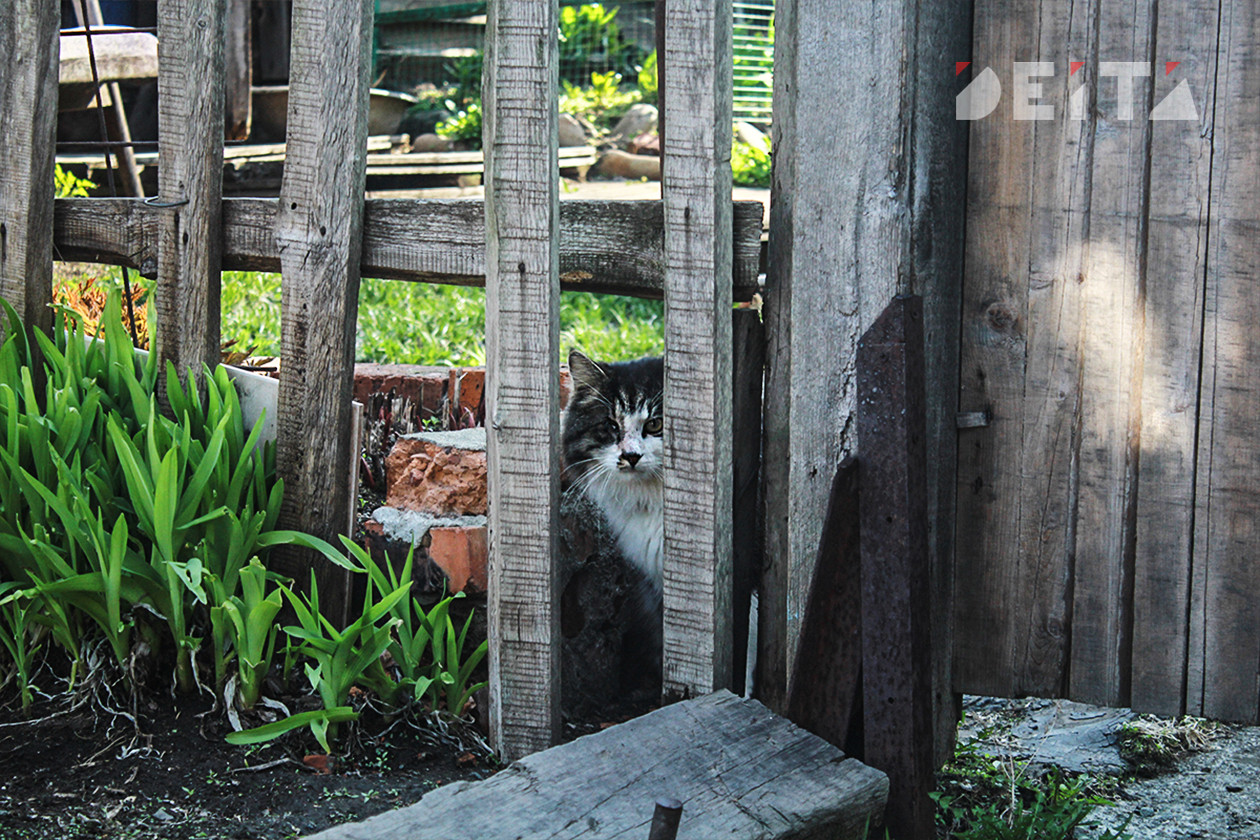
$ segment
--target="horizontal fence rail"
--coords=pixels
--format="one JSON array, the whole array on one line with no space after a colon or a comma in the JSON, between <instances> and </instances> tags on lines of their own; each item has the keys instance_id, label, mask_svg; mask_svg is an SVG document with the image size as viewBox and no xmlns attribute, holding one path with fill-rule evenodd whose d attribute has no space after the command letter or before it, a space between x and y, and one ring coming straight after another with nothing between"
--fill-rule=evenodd
<instances>
[{"instance_id":1,"label":"horizontal fence rail","mask_svg":"<svg viewBox=\"0 0 1260 840\"><path fill-rule=\"evenodd\" d=\"M370 199L365 202L360 269L362 276L472 286L485 284L485 230L483 201L463 200ZM661 201L598 201L574 200L560 202L560 279L562 288L661 299L664 287L664 213ZM127 265L150 277L157 272L157 229L162 211L135 199L57 199L55 214L54 244L59 259ZM233 198L223 199L223 269L279 271L279 251L273 231L278 208L278 199ZM763 205L754 201L733 202L733 252L732 289L734 300L748 300L758 292Z\"/></svg>"}]
</instances>

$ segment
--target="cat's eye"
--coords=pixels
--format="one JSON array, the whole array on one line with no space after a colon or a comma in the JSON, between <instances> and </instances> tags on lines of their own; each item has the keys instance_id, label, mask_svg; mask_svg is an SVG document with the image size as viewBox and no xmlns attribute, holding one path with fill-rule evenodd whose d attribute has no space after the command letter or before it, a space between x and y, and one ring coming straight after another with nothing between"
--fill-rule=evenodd
<instances>
[{"instance_id":1,"label":"cat's eye","mask_svg":"<svg viewBox=\"0 0 1260 840\"><path fill-rule=\"evenodd\" d=\"M607 433L615 437L620 437L620 426L616 421L610 418L606 422Z\"/></svg>"},{"instance_id":2,"label":"cat's eye","mask_svg":"<svg viewBox=\"0 0 1260 840\"><path fill-rule=\"evenodd\" d=\"M643 428L645 434L652 435L657 435L661 434L663 426L662 418L658 417L652 417L645 422Z\"/></svg>"}]
</instances>

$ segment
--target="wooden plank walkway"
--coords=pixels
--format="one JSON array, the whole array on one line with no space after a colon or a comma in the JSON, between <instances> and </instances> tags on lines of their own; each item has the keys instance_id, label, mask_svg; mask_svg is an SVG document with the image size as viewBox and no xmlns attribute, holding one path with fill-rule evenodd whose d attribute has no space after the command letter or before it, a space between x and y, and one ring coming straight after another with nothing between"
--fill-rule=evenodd
<instances>
[{"instance_id":1,"label":"wooden plank walkway","mask_svg":"<svg viewBox=\"0 0 1260 840\"><path fill-rule=\"evenodd\" d=\"M671 705L639 718L525 758L484 782L457 782L429 794L416 805L324 831L310 840L381 840L404 837L414 840L428 838L493 840L511 838L647 838L655 800L666 795L684 803L678 838L859 838L883 811L887 794L887 778L755 702L721 691L700 698Z\"/></svg>"}]
</instances>

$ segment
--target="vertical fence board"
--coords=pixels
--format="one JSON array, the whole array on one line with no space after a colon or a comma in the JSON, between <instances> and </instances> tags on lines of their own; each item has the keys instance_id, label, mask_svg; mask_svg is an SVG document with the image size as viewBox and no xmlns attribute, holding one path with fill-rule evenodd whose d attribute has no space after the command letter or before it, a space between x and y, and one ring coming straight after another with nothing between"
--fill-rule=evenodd
<instances>
[{"instance_id":1,"label":"vertical fence board","mask_svg":"<svg viewBox=\"0 0 1260 840\"><path fill-rule=\"evenodd\" d=\"M44 0L12 0L0 8L0 51L7 65L0 74L0 137L4 137L4 165L0 167L0 294L32 328L50 329L52 284L54 144L57 100L59 7Z\"/></svg>"},{"instance_id":2,"label":"vertical fence board","mask_svg":"<svg viewBox=\"0 0 1260 840\"><path fill-rule=\"evenodd\" d=\"M220 318L220 275L222 244L223 78L225 1L164 0L159 5L159 184L157 204L168 205L158 224L158 277L156 295L156 339L160 365L173 362L182 378L189 369L199 374L203 364L217 364L219 356Z\"/></svg>"},{"instance_id":3,"label":"vertical fence board","mask_svg":"<svg viewBox=\"0 0 1260 840\"><path fill-rule=\"evenodd\" d=\"M294 0L287 151L276 231L282 274L282 365L279 388L277 470L287 485L282 518L287 527L304 530L335 543L347 520L351 500L346 477L356 453L350 450L352 383L366 161L366 146L372 0ZM314 563L322 607L331 618L345 618L348 573L324 561L293 553L279 559L282 569L306 585L308 563ZM222 120L222 101L215 112Z\"/></svg>"},{"instance_id":4,"label":"vertical fence board","mask_svg":"<svg viewBox=\"0 0 1260 840\"><path fill-rule=\"evenodd\" d=\"M1149 151L1151 78L1138 78L1129 97L1112 78L1102 79L1096 62L1076 74L1088 97L1086 107L1096 125L1090 158L1087 238L1081 282L1080 419L1076 522L1075 561L1073 581L1068 695L1075 700L1110 705L1127 705L1130 691L1132 579L1140 409L1141 298L1146 266L1147 171ZM1104 58L1121 56L1144 61L1152 54L1152 18L1147 0L1094 4L1098 42L1093 53ZM1125 108L1132 108L1132 119L1122 116Z\"/></svg>"},{"instance_id":5,"label":"vertical fence board","mask_svg":"<svg viewBox=\"0 0 1260 840\"><path fill-rule=\"evenodd\" d=\"M1061 691L1067 650L1078 422L1080 296L1088 191L1077 170L1091 166L1093 120L1066 120L1069 87L1078 84L1066 72L1033 80L1044 85L1038 103L1054 109L1052 120L1015 119L1018 95L1004 96L992 115L972 123L963 324L960 411L989 413L990 426L963 433L959 443L957 572L956 631L961 640L955 663L963 690L1012 696L1023 692L1055 697ZM1009 87L1013 61L1060 60L1064 44L1094 45L1093 20L1087 5L1063 0L998 3L981 0L975 7L973 72L994 72Z\"/></svg>"},{"instance_id":6,"label":"vertical fence board","mask_svg":"<svg viewBox=\"0 0 1260 840\"><path fill-rule=\"evenodd\" d=\"M226 68L225 93L225 139L244 141L249 136L252 120L252 101L251 97L252 65L251 0L227 0L225 64Z\"/></svg>"},{"instance_id":7,"label":"vertical fence board","mask_svg":"<svg viewBox=\"0 0 1260 840\"><path fill-rule=\"evenodd\" d=\"M559 734L559 640L555 559L558 533L558 304L559 300L557 126L557 15L555 3L532 0L492 0L487 24L484 93L486 172L487 405L490 537L489 613L491 726L495 747L510 760L550 746Z\"/></svg>"},{"instance_id":8,"label":"vertical fence board","mask_svg":"<svg viewBox=\"0 0 1260 840\"><path fill-rule=\"evenodd\" d=\"M668 0L665 11L665 56L670 82L663 105L669 132L662 192L665 211L665 399L664 642L663 689L666 694L698 695L727 686L731 676L731 525L732 469L730 436L716 431L730 428L731 408L732 205L730 175L732 70L730 1Z\"/></svg>"},{"instance_id":9,"label":"vertical fence board","mask_svg":"<svg viewBox=\"0 0 1260 840\"><path fill-rule=\"evenodd\" d=\"M1187 672L1187 619L1190 602L1196 486L1196 450L1205 277L1211 148L1211 122L1220 0L1195 0L1161 8L1155 38L1157 56L1176 56L1182 62L1174 75L1161 75L1158 60L1155 65L1155 102L1159 101L1183 81L1187 82L1199 112L1199 122L1157 121L1151 124L1150 170L1141 395L1141 439L1135 543L1131 706L1137 711L1174 715L1186 712L1201 713L1201 703L1193 710L1184 707Z\"/></svg>"},{"instance_id":10,"label":"vertical fence board","mask_svg":"<svg viewBox=\"0 0 1260 840\"><path fill-rule=\"evenodd\" d=\"M856 422L861 443L858 474L861 572L861 624L864 761L889 775L888 829L901 840L932 840L934 833L933 804L927 795L933 788L934 737L933 733L931 603L927 524L926 423L922 300L916 296L898 296L863 336L857 350L857 389Z\"/></svg>"},{"instance_id":11,"label":"vertical fence board","mask_svg":"<svg viewBox=\"0 0 1260 840\"><path fill-rule=\"evenodd\" d=\"M1219 96L1215 112L1208 239L1206 336L1205 369L1212 369L1210 401L1205 397L1200 417L1201 473L1209 471L1205 515L1196 521L1196 554L1207 562L1203 594L1203 713L1210 717L1255 722L1259 707L1257 667L1260 657L1260 563L1255 562L1260 546L1260 423L1255 405L1260 386L1260 337L1255 328L1256 278L1255 245L1260 226L1260 50L1256 35L1260 22L1260 10L1252 3L1226 3L1222 6L1216 74Z\"/></svg>"}]
</instances>

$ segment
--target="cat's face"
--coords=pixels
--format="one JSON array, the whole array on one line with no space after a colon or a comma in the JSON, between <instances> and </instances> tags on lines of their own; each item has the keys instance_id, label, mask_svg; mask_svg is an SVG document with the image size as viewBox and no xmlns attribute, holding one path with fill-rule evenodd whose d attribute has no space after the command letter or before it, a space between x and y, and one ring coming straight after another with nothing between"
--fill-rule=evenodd
<instances>
[{"instance_id":1,"label":"cat's face","mask_svg":"<svg viewBox=\"0 0 1260 840\"><path fill-rule=\"evenodd\" d=\"M573 389L564 415L563 438L567 478L594 489L597 483L609 490L619 482L660 481L662 468L662 411L663 363L659 357L619 363L595 363L574 349L568 358Z\"/></svg>"}]
</instances>

